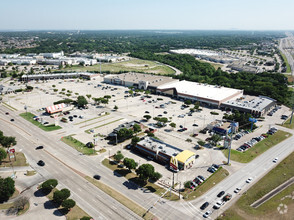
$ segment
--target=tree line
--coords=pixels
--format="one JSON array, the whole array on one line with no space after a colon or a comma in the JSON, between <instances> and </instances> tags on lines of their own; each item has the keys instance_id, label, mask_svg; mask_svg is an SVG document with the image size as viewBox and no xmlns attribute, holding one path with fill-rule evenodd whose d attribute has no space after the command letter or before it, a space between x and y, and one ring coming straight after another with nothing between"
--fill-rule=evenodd
<instances>
[{"instance_id":1,"label":"tree line","mask_svg":"<svg viewBox=\"0 0 294 220\"><path fill-rule=\"evenodd\" d=\"M206 83L213 85L225 86L226 87L244 90L244 93L250 95L262 95L270 97L277 100L280 103L289 104L290 93L288 92L287 79L283 74L275 73L269 73L265 72L256 74L252 73L244 72L230 73L223 71L219 68L216 71L213 66L208 63L203 63L197 60L193 57L189 55L175 54L161 55L150 52L137 51L130 54L131 56L143 59L157 61L176 67L183 72L183 74L177 75L169 75L172 77L182 80L186 80L195 82Z\"/></svg>"}]
</instances>

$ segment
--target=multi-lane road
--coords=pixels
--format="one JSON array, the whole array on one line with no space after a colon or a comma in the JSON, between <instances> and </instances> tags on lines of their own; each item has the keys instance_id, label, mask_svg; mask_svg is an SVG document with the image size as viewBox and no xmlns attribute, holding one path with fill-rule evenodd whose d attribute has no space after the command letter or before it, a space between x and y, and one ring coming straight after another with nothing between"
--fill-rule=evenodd
<instances>
[{"instance_id":1,"label":"multi-lane road","mask_svg":"<svg viewBox=\"0 0 294 220\"><path fill-rule=\"evenodd\" d=\"M54 178L58 179L60 186L70 189L72 193L72 197L81 208L96 219L142 219L124 206L91 184L75 171L78 171L89 176L96 174L102 175L101 181L115 189L146 209L150 208L159 197L130 183L124 177L116 177L113 172L101 165L102 157L98 156L90 157L82 155L59 140L60 135L55 134L63 131L56 131L52 133L45 132L18 116L14 113L10 111L10 115L4 115L7 110L4 106L0 106L0 129L6 135L15 136L18 142L17 148L23 152L26 156L29 164L40 174L46 179L50 178ZM272 148L236 172L232 174L201 197L193 201L189 202L180 201L180 202L163 201L159 202L150 211L160 219L198 219L202 218L203 213L199 208L203 202L207 201L212 204L206 209L212 209L212 205L217 201L216 196L222 190L233 194L233 199L224 206L217 212L213 212L210 218L214 218L224 210L228 208L233 202L255 182L276 165L271 160L278 156L280 161L294 150L294 137L290 137L285 141ZM45 160L46 166L40 167L36 164L39 159ZM237 187L242 187L241 192L237 195L232 192ZM34 150L37 145L45 145L45 150ZM249 184L245 182L248 177L253 177L253 182ZM9 121L10 118L15 118L14 122Z\"/></svg>"},{"instance_id":2,"label":"multi-lane road","mask_svg":"<svg viewBox=\"0 0 294 220\"><path fill-rule=\"evenodd\" d=\"M294 52L294 37L292 33L288 32L286 32L287 37L280 40L279 48L286 57L291 68L291 73L293 77L294 75L294 58L293 60Z\"/></svg>"}]
</instances>

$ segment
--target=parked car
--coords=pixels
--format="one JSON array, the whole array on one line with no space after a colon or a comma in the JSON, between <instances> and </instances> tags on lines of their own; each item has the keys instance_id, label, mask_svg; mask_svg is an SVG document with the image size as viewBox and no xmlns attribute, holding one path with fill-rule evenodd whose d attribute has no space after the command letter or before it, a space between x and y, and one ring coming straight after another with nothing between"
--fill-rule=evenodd
<instances>
[{"instance_id":1,"label":"parked car","mask_svg":"<svg viewBox=\"0 0 294 220\"><path fill-rule=\"evenodd\" d=\"M218 197L220 198L221 197L225 194L225 191L222 191L218 193L217 196Z\"/></svg>"},{"instance_id":2,"label":"parked car","mask_svg":"<svg viewBox=\"0 0 294 220\"><path fill-rule=\"evenodd\" d=\"M203 214L203 217L206 218L210 215L211 215L212 211L210 210L209 210Z\"/></svg>"},{"instance_id":3,"label":"parked car","mask_svg":"<svg viewBox=\"0 0 294 220\"><path fill-rule=\"evenodd\" d=\"M209 202L205 202L205 203L201 205L200 209L203 210L207 208L209 204Z\"/></svg>"},{"instance_id":4,"label":"parked car","mask_svg":"<svg viewBox=\"0 0 294 220\"><path fill-rule=\"evenodd\" d=\"M221 199L224 201L229 201L232 197L232 195L228 193L229 194L227 194Z\"/></svg>"},{"instance_id":5,"label":"parked car","mask_svg":"<svg viewBox=\"0 0 294 220\"><path fill-rule=\"evenodd\" d=\"M236 193L240 192L242 190L240 189L242 188L238 187L233 191Z\"/></svg>"},{"instance_id":6,"label":"parked car","mask_svg":"<svg viewBox=\"0 0 294 220\"><path fill-rule=\"evenodd\" d=\"M221 200L219 201L217 201L215 205L213 207L214 209L218 209L223 205L224 205L225 202Z\"/></svg>"}]
</instances>

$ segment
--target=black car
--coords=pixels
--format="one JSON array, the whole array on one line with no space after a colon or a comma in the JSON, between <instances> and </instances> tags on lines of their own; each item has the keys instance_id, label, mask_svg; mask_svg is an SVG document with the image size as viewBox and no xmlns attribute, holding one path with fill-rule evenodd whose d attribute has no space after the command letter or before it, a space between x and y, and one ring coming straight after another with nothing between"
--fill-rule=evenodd
<instances>
[{"instance_id":1,"label":"black car","mask_svg":"<svg viewBox=\"0 0 294 220\"><path fill-rule=\"evenodd\" d=\"M219 165L213 164L212 163L212 167L216 168L217 170L219 167Z\"/></svg>"},{"instance_id":2,"label":"black car","mask_svg":"<svg viewBox=\"0 0 294 220\"><path fill-rule=\"evenodd\" d=\"M101 179L101 176L96 174L96 175L93 176L94 179L99 180Z\"/></svg>"},{"instance_id":3,"label":"black car","mask_svg":"<svg viewBox=\"0 0 294 220\"><path fill-rule=\"evenodd\" d=\"M37 149L35 150L43 149L45 147L41 146L39 146L35 148Z\"/></svg>"},{"instance_id":4,"label":"black car","mask_svg":"<svg viewBox=\"0 0 294 220\"><path fill-rule=\"evenodd\" d=\"M77 115L73 115L73 117L77 118L78 116Z\"/></svg>"},{"instance_id":5,"label":"black car","mask_svg":"<svg viewBox=\"0 0 294 220\"><path fill-rule=\"evenodd\" d=\"M220 198L221 197L225 194L225 191L222 191L218 193L217 196L218 197Z\"/></svg>"},{"instance_id":6,"label":"black car","mask_svg":"<svg viewBox=\"0 0 294 220\"><path fill-rule=\"evenodd\" d=\"M197 127L198 125L197 124L193 124L193 126Z\"/></svg>"},{"instance_id":7,"label":"black car","mask_svg":"<svg viewBox=\"0 0 294 220\"><path fill-rule=\"evenodd\" d=\"M45 162L41 160L40 160L36 163L40 166L44 166L45 164Z\"/></svg>"},{"instance_id":8,"label":"black car","mask_svg":"<svg viewBox=\"0 0 294 220\"><path fill-rule=\"evenodd\" d=\"M7 115L9 115L9 112L4 113Z\"/></svg>"},{"instance_id":9,"label":"black car","mask_svg":"<svg viewBox=\"0 0 294 220\"><path fill-rule=\"evenodd\" d=\"M12 121L14 121L14 119L9 120Z\"/></svg>"},{"instance_id":10,"label":"black car","mask_svg":"<svg viewBox=\"0 0 294 220\"><path fill-rule=\"evenodd\" d=\"M203 203L205 204L201 204L203 205L199 208L202 210L206 209L208 207L209 203L207 202Z\"/></svg>"},{"instance_id":11,"label":"black car","mask_svg":"<svg viewBox=\"0 0 294 220\"><path fill-rule=\"evenodd\" d=\"M202 179L204 182L205 178L203 176L199 175L198 174L198 178Z\"/></svg>"},{"instance_id":12,"label":"black car","mask_svg":"<svg viewBox=\"0 0 294 220\"><path fill-rule=\"evenodd\" d=\"M145 113L149 114L149 111L145 111Z\"/></svg>"}]
</instances>

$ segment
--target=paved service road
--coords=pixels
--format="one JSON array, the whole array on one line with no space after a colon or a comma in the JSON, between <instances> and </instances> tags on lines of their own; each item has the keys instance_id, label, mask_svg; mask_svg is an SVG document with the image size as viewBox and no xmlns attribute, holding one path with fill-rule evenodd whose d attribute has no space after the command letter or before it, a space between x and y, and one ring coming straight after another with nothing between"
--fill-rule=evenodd
<instances>
[{"instance_id":1,"label":"paved service road","mask_svg":"<svg viewBox=\"0 0 294 220\"><path fill-rule=\"evenodd\" d=\"M211 218L215 218L224 211L229 208L231 204L235 201L244 193L248 190L250 186L256 182L268 172L277 165L273 162L273 158L278 157L280 162L291 153L293 152L294 148L294 137L292 136L281 143L270 149L239 170L228 177L209 191L203 196L192 202L191 202L195 209L199 210L200 213L199 207L206 201L210 202L210 206L205 210L212 210L213 212ZM221 211L213 211L212 206L218 201L217 194L222 190L233 195L232 199L223 206L222 205ZM238 194L234 193L234 190L238 187L242 188ZM251 183L246 183L246 180L250 177L254 178Z\"/></svg>"}]
</instances>

